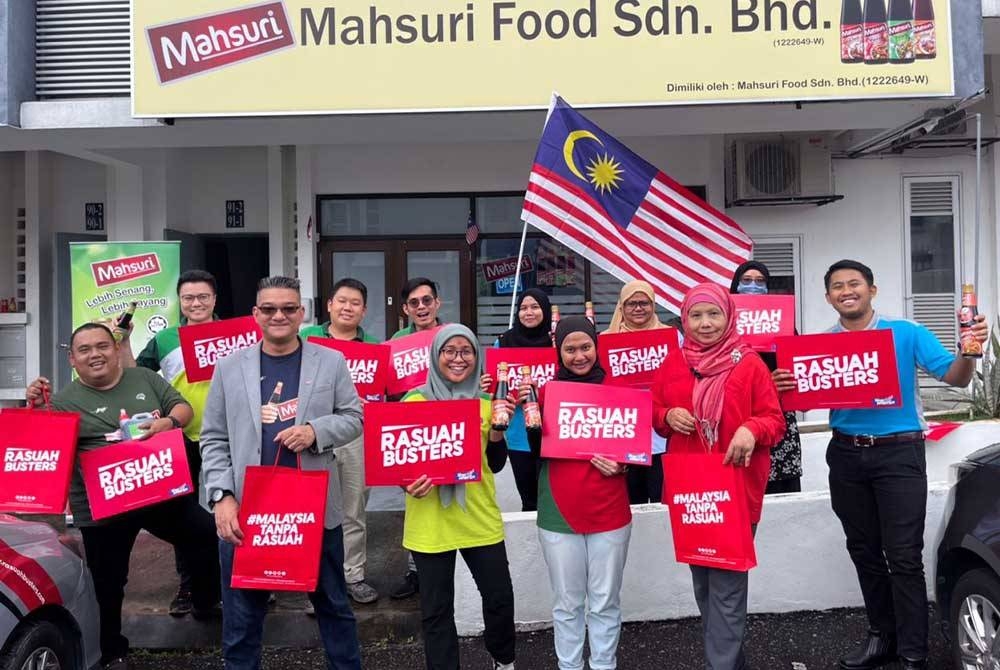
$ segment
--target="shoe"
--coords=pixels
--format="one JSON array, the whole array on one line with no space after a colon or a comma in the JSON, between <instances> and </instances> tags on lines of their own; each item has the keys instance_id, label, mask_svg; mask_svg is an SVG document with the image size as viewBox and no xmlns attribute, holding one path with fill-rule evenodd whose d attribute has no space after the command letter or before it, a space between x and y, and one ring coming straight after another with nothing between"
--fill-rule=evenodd
<instances>
[{"instance_id":1,"label":"shoe","mask_svg":"<svg viewBox=\"0 0 1000 670\"><path fill-rule=\"evenodd\" d=\"M839 662L839 667L843 670L875 670L897 659L896 647L897 648L895 635L883 634L875 630L869 630L868 638L852 651L842 657Z\"/></svg>"},{"instance_id":2,"label":"shoe","mask_svg":"<svg viewBox=\"0 0 1000 670\"><path fill-rule=\"evenodd\" d=\"M315 608L311 600L307 600L304 609L305 614L310 617L315 617L316 615Z\"/></svg>"},{"instance_id":3,"label":"shoe","mask_svg":"<svg viewBox=\"0 0 1000 670\"><path fill-rule=\"evenodd\" d=\"M275 594L272 592L271 594L270 592L267 602L267 606L270 608L275 606L277 601Z\"/></svg>"},{"instance_id":4,"label":"shoe","mask_svg":"<svg viewBox=\"0 0 1000 670\"><path fill-rule=\"evenodd\" d=\"M350 598L355 602L361 604L369 604L375 602L379 597L378 591L364 581L347 584L347 592Z\"/></svg>"},{"instance_id":5,"label":"shoe","mask_svg":"<svg viewBox=\"0 0 1000 670\"><path fill-rule=\"evenodd\" d=\"M221 602L220 602L206 608L201 608L193 607L191 611L192 617L197 621L207 621L220 620L222 617L222 609Z\"/></svg>"},{"instance_id":6,"label":"shoe","mask_svg":"<svg viewBox=\"0 0 1000 670\"><path fill-rule=\"evenodd\" d=\"M193 608L193 604L191 591L183 588L179 588L173 600L171 601L168 612L170 616L177 617L182 617L192 612Z\"/></svg>"},{"instance_id":7,"label":"shoe","mask_svg":"<svg viewBox=\"0 0 1000 670\"><path fill-rule=\"evenodd\" d=\"M502 664L494 659L493 664L493 670L515 670L515 666L513 662L506 664Z\"/></svg>"},{"instance_id":8,"label":"shoe","mask_svg":"<svg viewBox=\"0 0 1000 670\"><path fill-rule=\"evenodd\" d=\"M900 656L899 658L901 670L927 670L928 667L926 659L918 660L913 660Z\"/></svg>"},{"instance_id":9,"label":"shoe","mask_svg":"<svg viewBox=\"0 0 1000 670\"><path fill-rule=\"evenodd\" d=\"M391 595L391 599L403 599L408 598L419 592L419 584L418 573L410 569L404 576L401 583Z\"/></svg>"},{"instance_id":10,"label":"shoe","mask_svg":"<svg viewBox=\"0 0 1000 670\"><path fill-rule=\"evenodd\" d=\"M133 670L133 666L127 657L119 657L103 665L104 670Z\"/></svg>"}]
</instances>

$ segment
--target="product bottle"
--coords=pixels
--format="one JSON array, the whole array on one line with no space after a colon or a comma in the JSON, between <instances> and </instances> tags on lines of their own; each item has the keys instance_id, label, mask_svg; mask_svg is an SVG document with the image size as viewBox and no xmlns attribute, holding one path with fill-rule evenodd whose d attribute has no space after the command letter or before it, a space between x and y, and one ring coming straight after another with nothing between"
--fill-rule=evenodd
<instances>
[{"instance_id":1,"label":"product bottle","mask_svg":"<svg viewBox=\"0 0 1000 670\"><path fill-rule=\"evenodd\" d=\"M6 299L0 299L0 313L6 313L10 310L9 309L8 303Z\"/></svg>"},{"instance_id":2,"label":"product bottle","mask_svg":"<svg viewBox=\"0 0 1000 670\"><path fill-rule=\"evenodd\" d=\"M268 401L268 405L275 405L279 404L283 388L283 381L278 381L275 386L273 391Z\"/></svg>"},{"instance_id":3,"label":"product bottle","mask_svg":"<svg viewBox=\"0 0 1000 670\"><path fill-rule=\"evenodd\" d=\"M966 358L981 358L983 354L983 345L974 338L972 331L978 311L977 306L977 297L972 283L962 285L962 292L961 307L959 313L959 334L961 355Z\"/></svg>"},{"instance_id":4,"label":"product bottle","mask_svg":"<svg viewBox=\"0 0 1000 670\"><path fill-rule=\"evenodd\" d=\"M129 325L131 322L137 306L137 302L132 301L127 309L117 320L113 333L114 336L117 341L121 342L128 332Z\"/></svg>"},{"instance_id":5,"label":"product bottle","mask_svg":"<svg viewBox=\"0 0 1000 670\"><path fill-rule=\"evenodd\" d=\"M914 59L913 41L914 37L913 20L913 12L911 0L890 0L888 21L889 43L889 59L891 63L898 64L912 63Z\"/></svg>"},{"instance_id":6,"label":"product bottle","mask_svg":"<svg viewBox=\"0 0 1000 670\"><path fill-rule=\"evenodd\" d=\"M865 64L878 64L887 63L889 59L888 48L888 30L885 0L866 0L864 12L864 36Z\"/></svg>"},{"instance_id":7,"label":"product bottle","mask_svg":"<svg viewBox=\"0 0 1000 670\"><path fill-rule=\"evenodd\" d=\"M20 307L16 297L11 297L8 306L8 311L11 312L15 312L15 313L20 311Z\"/></svg>"},{"instance_id":8,"label":"product bottle","mask_svg":"<svg viewBox=\"0 0 1000 670\"><path fill-rule=\"evenodd\" d=\"M494 431L504 431L508 428L511 418L506 403L509 390L508 377L508 367L507 363L500 363L498 366L498 378L497 387L493 396L491 426Z\"/></svg>"},{"instance_id":9,"label":"product bottle","mask_svg":"<svg viewBox=\"0 0 1000 670\"><path fill-rule=\"evenodd\" d=\"M592 301L585 301L585 316L592 324L596 326L596 324L593 305Z\"/></svg>"},{"instance_id":10,"label":"product bottle","mask_svg":"<svg viewBox=\"0 0 1000 670\"><path fill-rule=\"evenodd\" d=\"M521 366L521 380L530 383L528 395L523 407L525 426L527 431L540 431L542 426L542 419L536 390L530 372L530 367L526 366Z\"/></svg>"},{"instance_id":11,"label":"product bottle","mask_svg":"<svg viewBox=\"0 0 1000 670\"><path fill-rule=\"evenodd\" d=\"M935 15L933 5L933 0L915 0L913 5L914 23L914 54L916 59L932 59L937 57L936 28Z\"/></svg>"},{"instance_id":12,"label":"product bottle","mask_svg":"<svg viewBox=\"0 0 1000 670\"><path fill-rule=\"evenodd\" d=\"M862 8L862 0L842 0L841 23L841 61L847 64L864 62L864 16Z\"/></svg>"},{"instance_id":13,"label":"product bottle","mask_svg":"<svg viewBox=\"0 0 1000 670\"><path fill-rule=\"evenodd\" d=\"M283 388L283 382L279 381L276 384L272 393L266 404L261 407L261 424L271 424L277 422L279 418L279 411L277 406L281 401L281 396Z\"/></svg>"},{"instance_id":14,"label":"product bottle","mask_svg":"<svg viewBox=\"0 0 1000 670\"><path fill-rule=\"evenodd\" d=\"M551 305L551 325L550 334L554 345L555 339L555 332L560 319L560 311L558 305Z\"/></svg>"}]
</instances>

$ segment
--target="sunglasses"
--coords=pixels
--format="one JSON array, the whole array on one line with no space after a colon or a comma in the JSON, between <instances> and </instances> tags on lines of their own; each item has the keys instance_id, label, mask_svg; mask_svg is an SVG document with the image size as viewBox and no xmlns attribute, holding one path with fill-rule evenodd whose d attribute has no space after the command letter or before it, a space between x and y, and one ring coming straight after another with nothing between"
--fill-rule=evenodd
<instances>
[{"instance_id":1,"label":"sunglasses","mask_svg":"<svg viewBox=\"0 0 1000 670\"><path fill-rule=\"evenodd\" d=\"M436 298L430 295L425 295L420 298L412 298L407 301L407 304L412 308L416 308L422 306L431 306L434 302Z\"/></svg>"},{"instance_id":2,"label":"sunglasses","mask_svg":"<svg viewBox=\"0 0 1000 670\"><path fill-rule=\"evenodd\" d=\"M257 310L266 317L272 317L279 311L287 317L292 317L302 308L301 305L285 305L280 307L265 304L257 306Z\"/></svg>"}]
</instances>

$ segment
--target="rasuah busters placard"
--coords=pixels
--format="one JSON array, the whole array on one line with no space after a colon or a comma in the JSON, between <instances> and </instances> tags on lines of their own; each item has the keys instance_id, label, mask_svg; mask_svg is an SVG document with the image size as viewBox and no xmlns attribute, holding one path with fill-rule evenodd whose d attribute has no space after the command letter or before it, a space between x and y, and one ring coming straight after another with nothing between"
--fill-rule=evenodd
<instances>
[{"instance_id":1,"label":"rasuah busters placard","mask_svg":"<svg viewBox=\"0 0 1000 670\"><path fill-rule=\"evenodd\" d=\"M229 0L173 0L169 2L132 2L133 113L140 117L270 115L543 108L555 89L582 107L947 96L955 94L949 0L922 2L908 12L890 11L886 0L868 0L860 18L850 2L839 0L483 0L374 0L364 3L335 3L322 0L245 1ZM302 86L302 81L323 81L325 86Z\"/></svg>"}]
</instances>

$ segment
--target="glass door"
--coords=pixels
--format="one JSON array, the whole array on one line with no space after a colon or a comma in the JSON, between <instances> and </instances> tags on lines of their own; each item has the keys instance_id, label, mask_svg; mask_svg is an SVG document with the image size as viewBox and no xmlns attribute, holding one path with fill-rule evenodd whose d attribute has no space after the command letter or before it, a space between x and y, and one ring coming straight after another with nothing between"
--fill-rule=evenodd
<instances>
[{"instance_id":1,"label":"glass door","mask_svg":"<svg viewBox=\"0 0 1000 670\"><path fill-rule=\"evenodd\" d=\"M472 250L462 237L458 239L408 240L403 243L405 258L406 277L402 281L414 277L427 277L437 284L441 306L438 318L444 323L464 323L475 331L474 312L471 298L474 292L470 288L470 283L474 280L472 270ZM406 326L405 315L399 310L401 327Z\"/></svg>"},{"instance_id":2,"label":"glass door","mask_svg":"<svg viewBox=\"0 0 1000 670\"><path fill-rule=\"evenodd\" d=\"M361 325L366 332L381 340L385 339L395 331L396 315L396 296L395 279L391 274L394 243L385 241L323 241L320 246L320 260L321 303L316 306L316 317L318 324L328 320L326 304L335 282L345 277L351 277L364 283L368 291L366 316Z\"/></svg>"}]
</instances>

